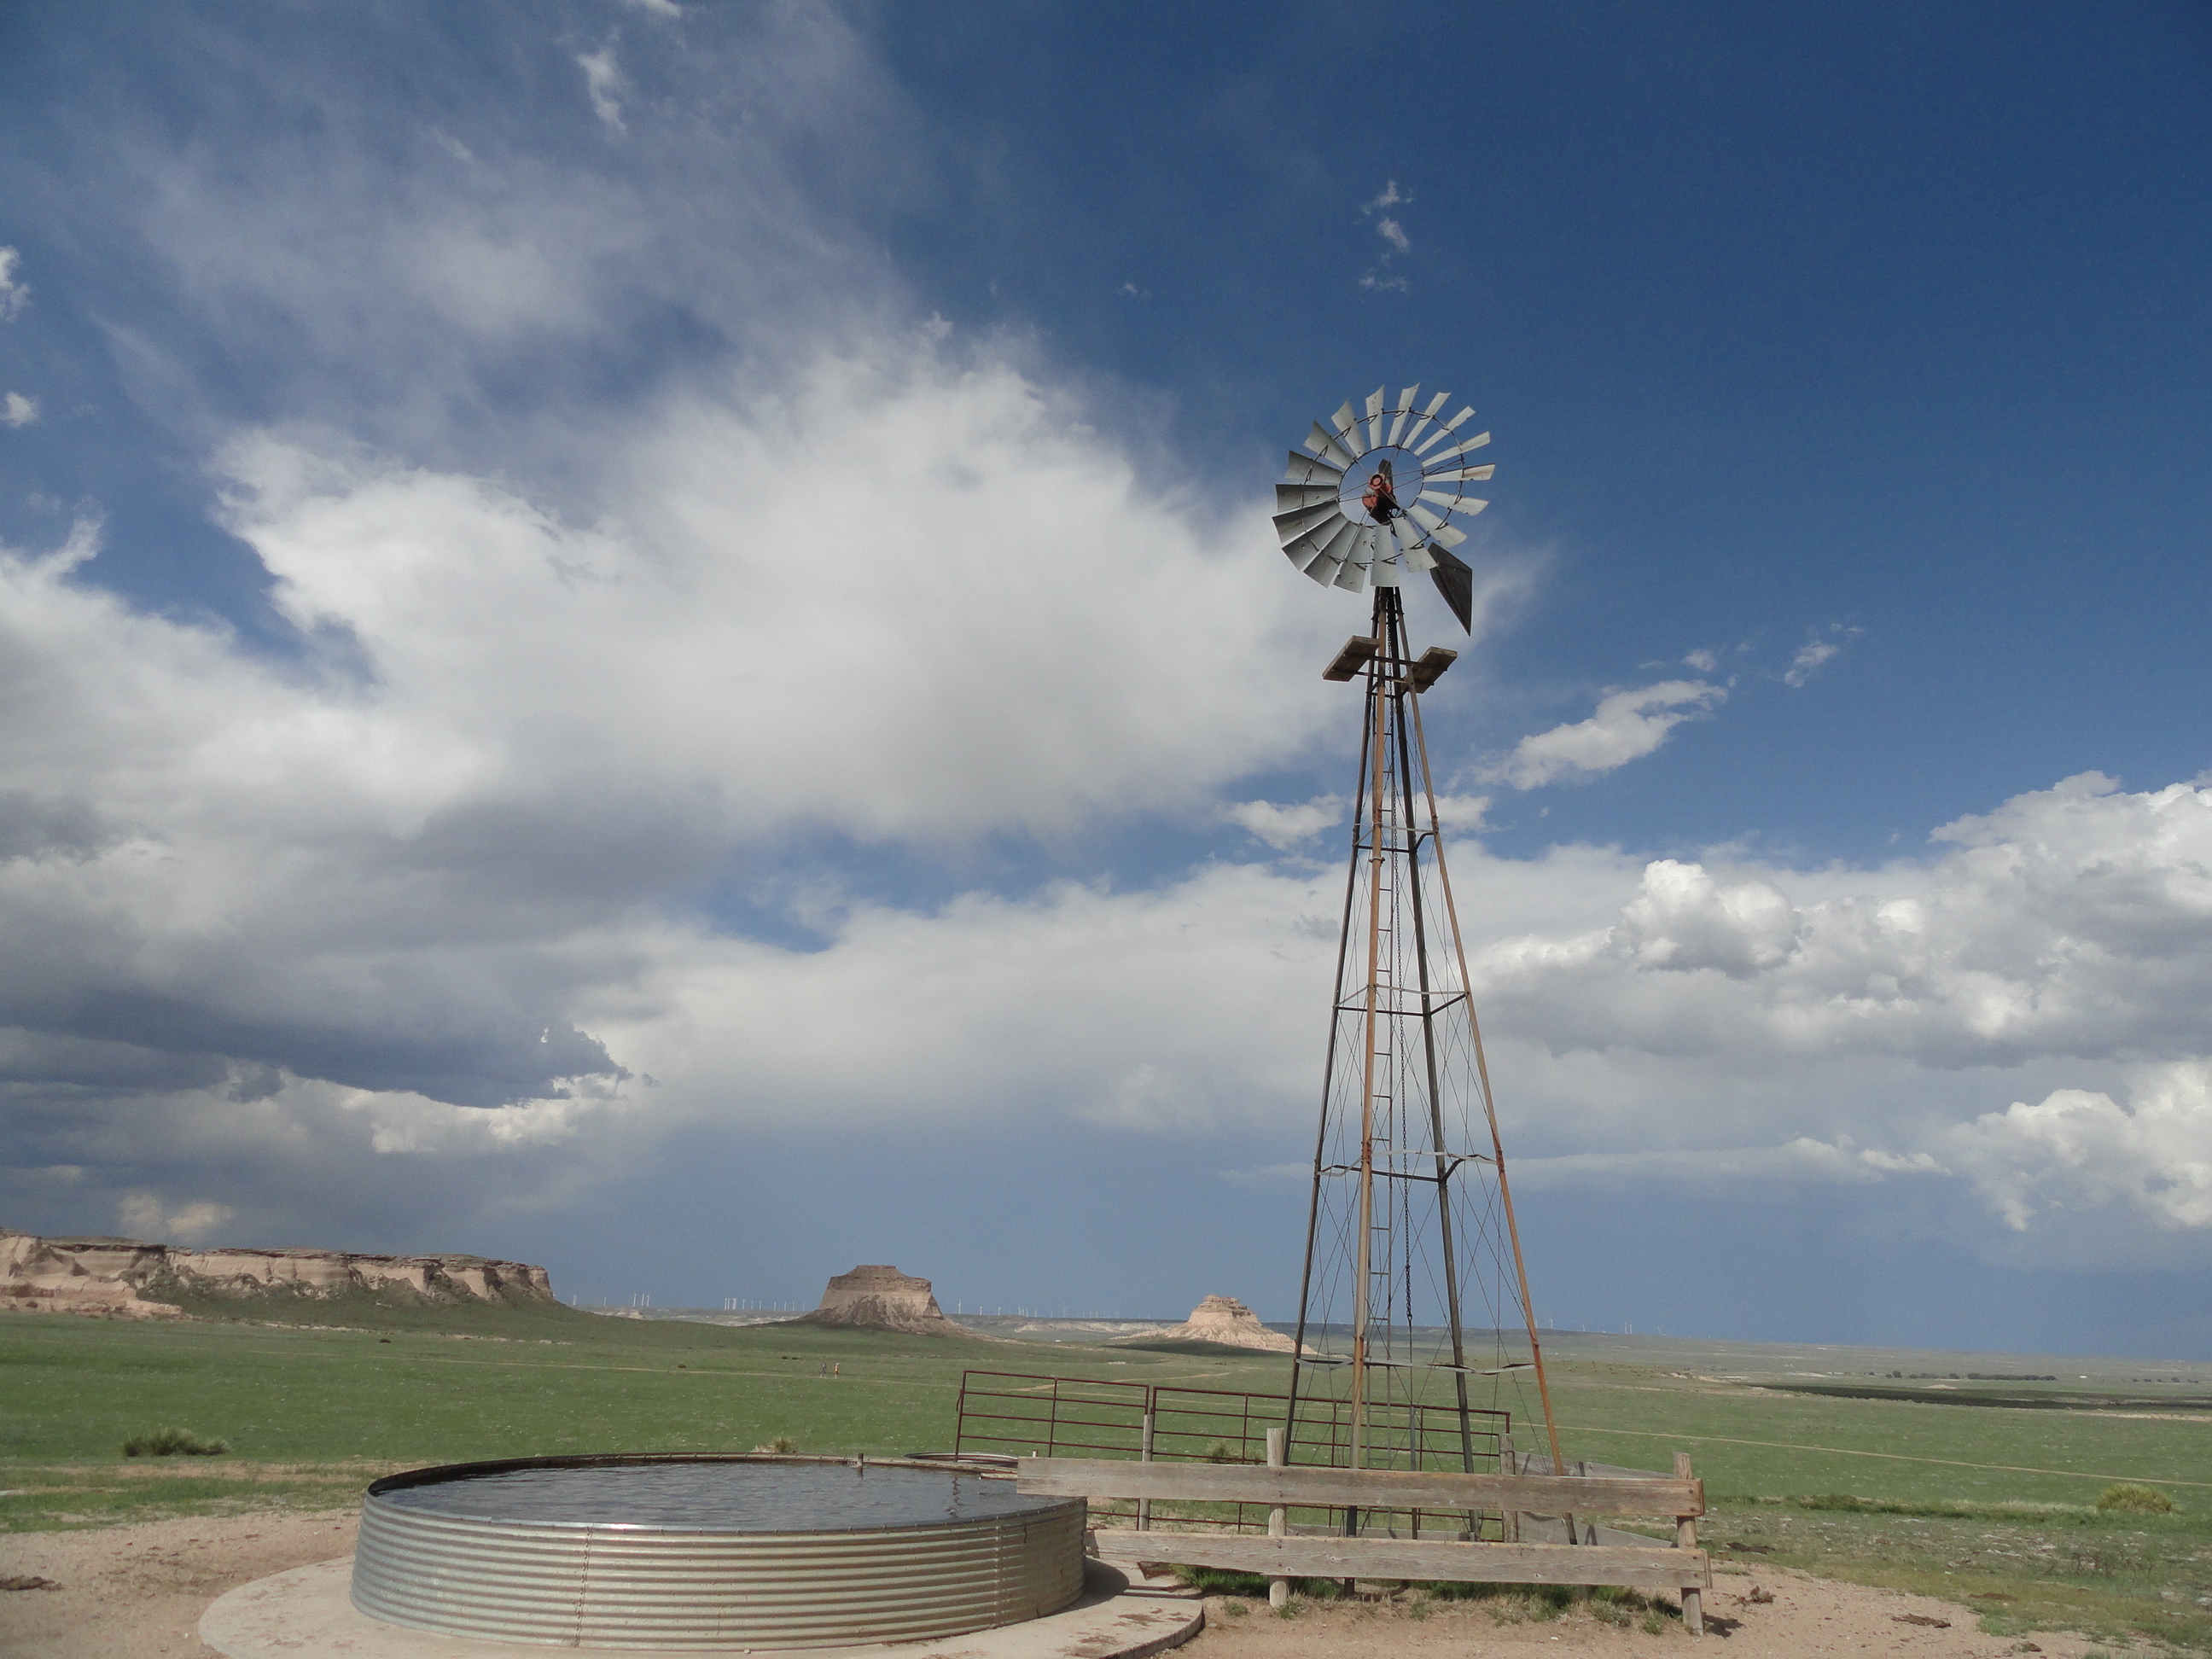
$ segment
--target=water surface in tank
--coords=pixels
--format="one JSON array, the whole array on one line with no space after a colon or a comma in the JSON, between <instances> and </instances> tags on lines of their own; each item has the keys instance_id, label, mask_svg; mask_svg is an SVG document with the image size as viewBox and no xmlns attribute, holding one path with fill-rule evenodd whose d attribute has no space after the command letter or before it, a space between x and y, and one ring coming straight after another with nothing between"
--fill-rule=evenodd
<instances>
[{"instance_id":1,"label":"water surface in tank","mask_svg":"<svg viewBox=\"0 0 2212 1659\"><path fill-rule=\"evenodd\" d=\"M1068 1499L1018 1495L1012 1481L951 1471L823 1463L666 1462L629 1465L528 1468L431 1481L383 1491L382 1500L400 1507L479 1521L786 1533L872 1530L990 1519L1057 1509Z\"/></svg>"}]
</instances>

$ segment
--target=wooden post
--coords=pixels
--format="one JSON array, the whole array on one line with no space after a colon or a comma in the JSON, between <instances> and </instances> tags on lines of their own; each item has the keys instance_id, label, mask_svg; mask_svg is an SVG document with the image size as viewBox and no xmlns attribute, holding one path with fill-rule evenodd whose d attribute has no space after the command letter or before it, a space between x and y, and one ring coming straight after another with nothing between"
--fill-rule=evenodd
<instances>
[{"instance_id":1,"label":"wooden post","mask_svg":"<svg viewBox=\"0 0 2212 1659\"><path fill-rule=\"evenodd\" d=\"M1154 1413L1149 1407L1142 1416L1141 1425L1140 1461L1146 1462L1152 1461L1154 1441ZM1151 1500L1146 1498L1139 1499L1137 1509L1136 1530L1149 1530Z\"/></svg>"},{"instance_id":2,"label":"wooden post","mask_svg":"<svg viewBox=\"0 0 2212 1659\"><path fill-rule=\"evenodd\" d=\"M1686 1628L1692 1636L1701 1636L1703 1632L1701 1591L1693 1587L1680 1589L1680 1603ZM1692 1515L1677 1516L1675 1545L1678 1549L1694 1550L1697 1547L1696 1520ZM1676 1479L1687 1480L1692 1478L1692 1460L1688 1454L1678 1451L1674 1457Z\"/></svg>"},{"instance_id":3,"label":"wooden post","mask_svg":"<svg viewBox=\"0 0 2212 1659\"><path fill-rule=\"evenodd\" d=\"M1285 1467L1286 1461L1286 1430L1272 1426L1266 1432L1267 1462L1271 1468ZM1268 1596L1271 1607L1279 1610L1286 1606L1289 1595L1289 1579L1283 1576L1270 1576ZM1277 1505L1270 1509L1267 1528L1270 1537L1285 1536L1287 1510Z\"/></svg>"}]
</instances>

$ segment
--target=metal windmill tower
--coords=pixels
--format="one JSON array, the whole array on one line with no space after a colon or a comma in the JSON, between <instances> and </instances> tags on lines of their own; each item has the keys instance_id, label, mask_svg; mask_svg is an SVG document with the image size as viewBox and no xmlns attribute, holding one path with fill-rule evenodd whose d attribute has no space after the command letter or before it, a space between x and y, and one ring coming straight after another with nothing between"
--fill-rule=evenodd
<instances>
[{"instance_id":1,"label":"metal windmill tower","mask_svg":"<svg viewBox=\"0 0 2212 1659\"><path fill-rule=\"evenodd\" d=\"M1460 436L1472 408L1441 420L1449 393L1420 404L1415 386L1389 402L1382 389L1313 429L1278 487L1275 523L1286 556L1316 583L1373 594L1370 632L1350 640L1323 677L1364 683L1365 715L1310 1207L1291 1393L1292 1446L1323 1444L1350 1468L1486 1468L1498 1449L1499 1412L1541 1413L1554 1469L1562 1466L1477 1015L1472 1004L1461 920L1445 859L1419 700L1456 658L1439 647L1413 654L1401 579L1426 571L1464 630L1472 632L1473 572L1450 550L1467 539L1462 525L1488 503L1467 493L1495 470L1469 459L1491 435Z\"/></svg>"}]
</instances>

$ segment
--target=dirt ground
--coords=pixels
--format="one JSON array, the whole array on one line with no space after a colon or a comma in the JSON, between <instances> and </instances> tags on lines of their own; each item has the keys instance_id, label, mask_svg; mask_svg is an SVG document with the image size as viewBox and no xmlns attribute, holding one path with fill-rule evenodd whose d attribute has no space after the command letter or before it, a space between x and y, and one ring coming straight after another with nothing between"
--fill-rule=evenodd
<instances>
[{"instance_id":1,"label":"dirt ground","mask_svg":"<svg viewBox=\"0 0 2212 1659\"><path fill-rule=\"evenodd\" d=\"M2052 1659L2079 1659L2096 1645L2078 1635L2041 1633L2027 1639L1979 1634L1975 1613L1964 1607L1775 1571L1753 1577L1719 1577L1705 1598L1706 1635L1693 1642L1674 1620L1658 1636L1602 1624L1582 1610L1545 1622L1501 1623L1485 1603L1434 1602L1425 1617L1410 1617L1402 1604L1310 1605L1293 1618L1274 1616L1263 1608L1237 1615L1209 1599L1206 1630L1182 1651L1197 1659L1395 1659L1398 1656L1593 1656L1613 1659L1666 1655L1682 1659L1703 1653L1726 1659L1826 1659L1830 1656L1910 1656L1911 1659L1992 1659L2015 1653L2042 1653ZM1909 1617L1941 1623L1902 1623Z\"/></svg>"},{"instance_id":2,"label":"dirt ground","mask_svg":"<svg viewBox=\"0 0 2212 1659\"><path fill-rule=\"evenodd\" d=\"M230 1589L287 1569L352 1553L357 1517L350 1510L176 1520L64 1532L12 1534L0 1538L0 1579L42 1577L61 1588L0 1592L0 1655L8 1659L155 1659L159 1656L213 1656L216 1651L198 1639L197 1623L210 1603Z\"/></svg>"},{"instance_id":3,"label":"dirt ground","mask_svg":"<svg viewBox=\"0 0 2212 1659\"><path fill-rule=\"evenodd\" d=\"M1425 1618L1413 1616L1403 1603L1299 1604L1297 1617L1279 1618L1261 1607L1234 1613L1222 1600L1209 1601L1207 1629L1182 1651L1193 1659L1389 1659L1401 1655L1589 1655L1616 1659L1668 1652L1683 1659L1699 1650L1733 1659L1824 1659L1827 1656L1899 1655L1917 1659L1988 1659L2025 1651L2079 1659L2093 1644L2075 1635L2038 1634L2033 1645L1979 1634L1972 1609L1773 1571L1756 1577L1721 1576L1706 1599L1709 1638L1693 1645L1675 1624L1658 1636L1603 1625L1583 1612L1547 1622L1499 1623L1486 1604L1437 1602ZM60 1588L0 1592L0 1655L8 1659L136 1659L214 1654L196 1636L199 1614L225 1590L283 1570L351 1553L356 1526L352 1512L170 1521L65 1533L19 1534L0 1538L0 1578L44 1577ZM1903 1622L1909 1617L1946 1621L1946 1626Z\"/></svg>"}]
</instances>

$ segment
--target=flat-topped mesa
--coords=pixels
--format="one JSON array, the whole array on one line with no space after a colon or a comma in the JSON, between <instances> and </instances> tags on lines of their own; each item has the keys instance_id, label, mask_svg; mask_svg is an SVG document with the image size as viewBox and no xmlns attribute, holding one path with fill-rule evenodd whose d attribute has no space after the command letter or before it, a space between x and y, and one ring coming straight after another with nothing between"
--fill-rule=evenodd
<instances>
[{"instance_id":1,"label":"flat-topped mesa","mask_svg":"<svg viewBox=\"0 0 2212 1659\"><path fill-rule=\"evenodd\" d=\"M202 1298L249 1300L275 1297L336 1298L358 1294L404 1304L555 1305L546 1271L541 1267L464 1255L392 1255L297 1248L252 1249L169 1246L118 1237L42 1237L0 1229L0 1309L170 1318L183 1316L179 1303Z\"/></svg>"},{"instance_id":2,"label":"flat-topped mesa","mask_svg":"<svg viewBox=\"0 0 2212 1659\"><path fill-rule=\"evenodd\" d=\"M890 1265L860 1265L848 1273L830 1278L818 1307L793 1322L884 1329L912 1334L967 1337L975 1334L944 1316L928 1279L908 1276Z\"/></svg>"},{"instance_id":3,"label":"flat-topped mesa","mask_svg":"<svg viewBox=\"0 0 2212 1659\"><path fill-rule=\"evenodd\" d=\"M1272 1352L1291 1353L1297 1346L1292 1337L1267 1328L1248 1306L1236 1297L1209 1294L1201 1300L1184 1324L1146 1334L1147 1341L1162 1340L1201 1341Z\"/></svg>"}]
</instances>

